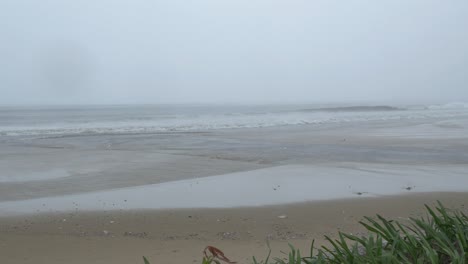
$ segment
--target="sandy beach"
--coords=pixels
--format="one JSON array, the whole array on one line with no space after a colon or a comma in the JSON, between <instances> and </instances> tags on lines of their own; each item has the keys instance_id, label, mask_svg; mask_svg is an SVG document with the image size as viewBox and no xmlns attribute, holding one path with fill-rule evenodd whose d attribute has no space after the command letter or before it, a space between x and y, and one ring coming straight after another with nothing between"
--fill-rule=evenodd
<instances>
[{"instance_id":1,"label":"sandy beach","mask_svg":"<svg viewBox=\"0 0 468 264\"><path fill-rule=\"evenodd\" d=\"M252 254L261 258L268 253L266 241L270 241L274 253L279 257L289 242L307 251L313 238L323 244L323 234L333 235L338 231L357 233L365 231L357 223L363 216L381 214L394 220L421 216L424 204L434 204L438 199L449 207L465 210L468 199L468 148L467 119L431 118L427 119L353 122L333 124L231 129L191 132L70 135L39 135L5 136L1 137L0 210L0 263L142 263L142 255L146 256L155 263L200 263L202 249L208 245L218 246L231 258L241 263L248 263Z\"/></svg>"},{"instance_id":2,"label":"sandy beach","mask_svg":"<svg viewBox=\"0 0 468 264\"><path fill-rule=\"evenodd\" d=\"M274 256L284 256L281 252L287 251L289 242L307 253L313 238L319 246L324 243L323 235L335 236L337 231L364 235L364 229L357 223L364 216L379 214L389 218L404 221L409 217L419 217L424 216L422 204L434 205L437 199L449 207L468 212L468 193L425 193L423 194L374 198L362 198L250 208L163 210L159 211L145 210L44 214L2 218L0 222L0 262L13 264L38 263L142 263L141 256L146 256L154 263L201 263L202 249L210 244L223 250L228 257L241 263L250 263L251 257L264 258L268 251L266 241L269 240ZM287 216L282 219L277 216Z\"/></svg>"}]
</instances>

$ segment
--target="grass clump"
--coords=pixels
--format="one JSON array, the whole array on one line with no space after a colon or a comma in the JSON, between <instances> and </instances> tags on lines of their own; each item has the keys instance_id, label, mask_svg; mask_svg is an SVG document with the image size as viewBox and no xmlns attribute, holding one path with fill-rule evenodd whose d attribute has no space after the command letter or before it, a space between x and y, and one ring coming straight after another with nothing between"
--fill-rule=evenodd
<instances>
[{"instance_id":1,"label":"grass clump","mask_svg":"<svg viewBox=\"0 0 468 264\"><path fill-rule=\"evenodd\" d=\"M420 218L410 218L408 222L402 223L398 221L388 220L378 214L376 218L366 217L359 223L365 227L369 233L365 236L358 236L339 232L337 240L324 236L331 246L323 246L316 248L313 240L308 256L303 256L299 250L290 245L289 253L282 258L270 258L271 250L264 261L258 261L253 257L252 264L345 264L360 263L391 264L395 263L440 264L450 263L459 264L468 263L468 218L462 211L451 211L438 202L438 206L433 209L426 205L427 216ZM206 247L215 249L210 256L205 248L203 264L235 263L228 260L220 250L213 247Z\"/></svg>"},{"instance_id":2,"label":"grass clump","mask_svg":"<svg viewBox=\"0 0 468 264\"><path fill-rule=\"evenodd\" d=\"M426 205L428 216L421 218L410 218L408 223L403 224L397 221L388 220L378 214L376 218L366 217L360 222L369 232L367 236L357 236L339 232L337 240L324 236L331 245L315 249L313 243L308 257L301 257L301 252L291 246L288 256L284 258L276 258L269 262L269 257L264 261L259 262L253 259L254 264L325 264L378 263L387 264L400 263L427 263L436 264L455 263L459 264L468 263L468 217L460 211L450 211L440 203L433 209Z\"/></svg>"}]
</instances>

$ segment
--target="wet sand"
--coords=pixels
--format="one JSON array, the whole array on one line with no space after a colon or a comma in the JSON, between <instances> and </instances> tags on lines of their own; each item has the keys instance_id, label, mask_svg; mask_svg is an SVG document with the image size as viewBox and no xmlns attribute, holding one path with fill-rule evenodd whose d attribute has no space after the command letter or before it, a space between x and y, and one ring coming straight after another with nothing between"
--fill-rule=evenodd
<instances>
[{"instance_id":1,"label":"wet sand","mask_svg":"<svg viewBox=\"0 0 468 264\"><path fill-rule=\"evenodd\" d=\"M468 120L458 120L459 127L441 127L437 125L445 120L431 119L427 120L349 123L318 126L307 125L301 126L209 131L194 133L167 133L145 134L45 136L0 137L0 201L8 201L74 194L137 186L237 172L291 164L320 165L324 163L350 162L407 165L468 165Z\"/></svg>"},{"instance_id":2,"label":"wet sand","mask_svg":"<svg viewBox=\"0 0 468 264\"><path fill-rule=\"evenodd\" d=\"M466 166L458 164L450 165L405 165L361 163L330 163L317 165L284 165L255 170L184 180L101 191L5 202L0 203L0 212L4 216L37 213L105 211L144 209L225 208L245 207L288 204L312 201L322 201L347 198L366 197L376 197L411 193L434 192L468 192L468 182Z\"/></svg>"}]
</instances>

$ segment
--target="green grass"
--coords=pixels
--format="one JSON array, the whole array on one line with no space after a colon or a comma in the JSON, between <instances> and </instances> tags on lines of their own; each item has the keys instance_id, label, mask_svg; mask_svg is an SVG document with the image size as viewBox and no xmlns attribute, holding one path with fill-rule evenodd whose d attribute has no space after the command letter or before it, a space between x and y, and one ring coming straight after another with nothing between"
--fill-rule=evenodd
<instances>
[{"instance_id":1,"label":"green grass","mask_svg":"<svg viewBox=\"0 0 468 264\"><path fill-rule=\"evenodd\" d=\"M264 261L258 261L254 256L251 263L256 264L340 264L363 263L387 264L400 263L418 263L443 264L448 263L461 264L468 263L468 217L460 211L452 211L446 208L440 202L434 209L426 205L427 216L420 218L410 218L409 222L403 223L386 219L378 214L376 218L366 217L360 223L369 231L366 236L357 236L339 232L336 240L325 236L330 245L316 248L313 241L308 256L303 256L299 250L290 245L289 253L281 258L270 258L271 250ZM202 264L217 264L221 262L215 257L208 258L204 257Z\"/></svg>"}]
</instances>

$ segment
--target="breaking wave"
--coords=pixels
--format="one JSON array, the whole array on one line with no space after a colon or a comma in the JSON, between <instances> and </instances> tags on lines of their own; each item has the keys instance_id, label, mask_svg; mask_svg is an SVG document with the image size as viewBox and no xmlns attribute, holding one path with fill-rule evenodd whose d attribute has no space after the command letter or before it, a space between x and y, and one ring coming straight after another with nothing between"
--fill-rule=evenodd
<instances>
[{"instance_id":1,"label":"breaking wave","mask_svg":"<svg viewBox=\"0 0 468 264\"><path fill-rule=\"evenodd\" d=\"M451 102L451 103L436 105L431 105L426 108L434 110L443 109L468 109L468 103L464 102Z\"/></svg>"},{"instance_id":2,"label":"breaking wave","mask_svg":"<svg viewBox=\"0 0 468 264\"><path fill-rule=\"evenodd\" d=\"M387 106L383 105L384 106L358 106L336 107L317 108L307 109L303 109L300 111L309 112L369 112L390 111L400 111L405 110L404 108L400 108L391 106Z\"/></svg>"},{"instance_id":3,"label":"breaking wave","mask_svg":"<svg viewBox=\"0 0 468 264\"><path fill-rule=\"evenodd\" d=\"M110 107L73 109L45 109L41 110L33 109L26 110L0 109L0 136L60 135L126 134L130 133L189 132L194 132L223 129L250 128L260 128L277 126L300 125L318 125L355 122L417 119L432 118L456 119L461 116L468 117L468 104L464 103L450 103L452 104L415 107L371 106L310 107L304 106L262 106L248 107L242 106L234 107L217 106L201 108L195 107L182 109L178 107L145 107L137 106L121 108ZM441 122L440 126L453 126L455 125Z\"/></svg>"}]
</instances>

